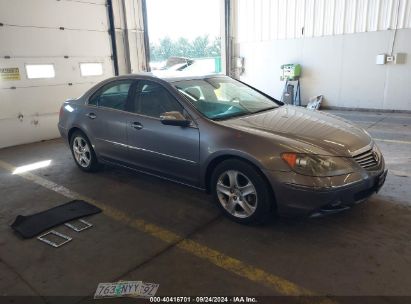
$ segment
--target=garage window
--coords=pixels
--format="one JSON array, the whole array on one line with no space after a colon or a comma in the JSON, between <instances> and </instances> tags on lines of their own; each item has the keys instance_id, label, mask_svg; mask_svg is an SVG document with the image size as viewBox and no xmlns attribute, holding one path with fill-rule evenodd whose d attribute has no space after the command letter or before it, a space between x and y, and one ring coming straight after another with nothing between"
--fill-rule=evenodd
<instances>
[{"instance_id":1,"label":"garage window","mask_svg":"<svg viewBox=\"0 0 411 304\"><path fill-rule=\"evenodd\" d=\"M81 76L85 77L90 76L96 76L103 75L103 67L102 63L80 63L80 66Z\"/></svg>"},{"instance_id":2,"label":"garage window","mask_svg":"<svg viewBox=\"0 0 411 304\"><path fill-rule=\"evenodd\" d=\"M26 68L26 72L28 79L32 79L51 78L55 78L55 72L54 65L52 64L28 64L24 67Z\"/></svg>"}]
</instances>

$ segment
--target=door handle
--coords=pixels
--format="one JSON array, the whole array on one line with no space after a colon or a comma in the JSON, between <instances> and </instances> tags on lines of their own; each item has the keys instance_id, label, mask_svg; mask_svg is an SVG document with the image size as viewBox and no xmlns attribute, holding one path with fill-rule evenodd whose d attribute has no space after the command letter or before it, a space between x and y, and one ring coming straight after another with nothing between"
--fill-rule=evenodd
<instances>
[{"instance_id":1,"label":"door handle","mask_svg":"<svg viewBox=\"0 0 411 304\"><path fill-rule=\"evenodd\" d=\"M132 127L138 130L140 130L144 127L143 126L141 123L137 122L133 122L131 125Z\"/></svg>"},{"instance_id":2,"label":"door handle","mask_svg":"<svg viewBox=\"0 0 411 304\"><path fill-rule=\"evenodd\" d=\"M87 116L87 117L91 119L95 119L97 116L93 113L89 113L85 115Z\"/></svg>"}]
</instances>

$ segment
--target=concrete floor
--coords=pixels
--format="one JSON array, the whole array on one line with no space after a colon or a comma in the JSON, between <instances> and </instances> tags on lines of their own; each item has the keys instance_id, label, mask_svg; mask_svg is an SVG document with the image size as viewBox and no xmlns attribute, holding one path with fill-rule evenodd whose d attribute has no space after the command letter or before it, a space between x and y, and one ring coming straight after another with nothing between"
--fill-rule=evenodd
<instances>
[{"instance_id":1,"label":"concrete floor","mask_svg":"<svg viewBox=\"0 0 411 304\"><path fill-rule=\"evenodd\" d=\"M381 191L367 202L347 212L323 218L293 220L280 218L260 227L247 227L232 222L223 217L205 193L169 182L117 168L107 167L97 174L82 173L75 165L67 146L59 139L4 149L0 150L0 197L0 295L71 296L66 302L76 302L93 295L99 282L111 282L121 280L138 280L159 283L158 295L242 295L259 296L299 294L306 290L322 295L349 296L411 296L411 114L343 111L330 111L362 126L375 137L385 156L389 174L385 185ZM106 207L104 212L89 218L95 227L77 234L60 226L56 230L74 236L74 240L66 246L54 249L35 239L21 240L8 226L18 214L31 214L70 201L64 194L69 190ZM33 171L34 175L20 176L10 174L5 163L18 166L51 159L51 166ZM39 304L47 299L38 298ZM57 298L55 302L61 303L63 299Z\"/></svg>"}]
</instances>

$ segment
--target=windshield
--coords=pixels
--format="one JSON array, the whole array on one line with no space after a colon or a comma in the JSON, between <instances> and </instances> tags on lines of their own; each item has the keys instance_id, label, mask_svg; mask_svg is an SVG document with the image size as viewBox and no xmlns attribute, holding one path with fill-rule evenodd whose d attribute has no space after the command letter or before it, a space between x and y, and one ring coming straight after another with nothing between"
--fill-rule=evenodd
<instances>
[{"instance_id":1,"label":"windshield","mask_svg":"<svg viewBox=\"0 0 411 304\"><path fill-rule=\"evenodd\" d=\"M235 80L228 77L218 77L213 78L194 80L188 80L175 82L174 85L182 94L188 98L191 102L202 114L211 119L216 120L223 120L232 117L255 113L273 109L279 106L274 101L255 90Z\"/></svg>"}]
</instances>

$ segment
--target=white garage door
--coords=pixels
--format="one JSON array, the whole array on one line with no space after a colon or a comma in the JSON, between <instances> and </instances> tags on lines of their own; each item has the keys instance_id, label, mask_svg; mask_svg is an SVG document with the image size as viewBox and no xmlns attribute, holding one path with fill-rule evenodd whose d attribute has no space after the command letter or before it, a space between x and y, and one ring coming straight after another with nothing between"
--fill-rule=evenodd
<instances>
[{"instance_id":1,"label":"white garage door","mask_svg":"<svg viewBox=\"0 0 411 304\"><path fill-rule=\"evenodd\" d=\"M107 9L105 0L0 0L0 148L29 142L58 137L57 123L59 109L63 101L71 97L78 97L95 83L113 75L112 52Z\"/></svg>"}]
</instances>

